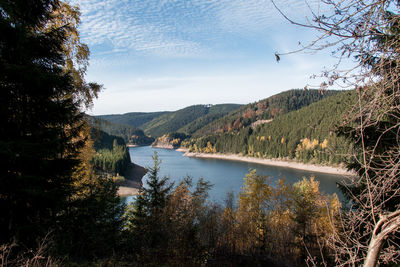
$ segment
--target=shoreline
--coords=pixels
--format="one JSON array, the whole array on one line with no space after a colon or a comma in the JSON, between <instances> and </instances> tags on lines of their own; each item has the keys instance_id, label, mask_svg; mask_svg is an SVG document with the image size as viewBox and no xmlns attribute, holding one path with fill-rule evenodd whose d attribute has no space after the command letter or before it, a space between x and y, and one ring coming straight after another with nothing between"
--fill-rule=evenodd
<instances>
[{"instance_id":1,"label":"shoreline","mask_svg":"<svg viewBox=\"0 0 400 267\"><path fill-rule=\"evenodd\" d=\"M281 160L277 159L264 159L234 154L217 154L199 153L189 152L185 149L181 149L176 151L185 152L184 156L198 158L218 159L254 163L271 166L285 167L315 172L325 173L338 175L353 176L356 174L340 167L324 166L322 165L308 164L292 161Z\"/></svg>"},{"instance_id":2,"label":"shoreline","mask_svg":"<svg viewBox=\"0 0 400 267\"><path fill-rule=\"evenodd\" d=\"M132 163L131 164L126 172L125 176L126 180L118 187L118 196L123 197L128 196L137 195L142 187L142 179L147 172L147 169L139 165Z\"/></svg>"},{"instance_id":3,"label":"shoreline","mask_svg":"<svg viewBox=\"0 0 400 267\"><path fill-rule=\"evenodd\" d=\"M126 144L126 148L127 146L128 148L131 147L137 147L140 145L132 144Z\"/></svg>"},{"instance_id":4,"label":"shoreline","mask_svg":"<svg viewBox=\"0 0 400 267\"><path fill-rule=\"evenodd\" d=\"M139 147L146 146L150 146L150 144L126 144L126 147L130 148L131 147Z\"/></svg>"}]
</instances>

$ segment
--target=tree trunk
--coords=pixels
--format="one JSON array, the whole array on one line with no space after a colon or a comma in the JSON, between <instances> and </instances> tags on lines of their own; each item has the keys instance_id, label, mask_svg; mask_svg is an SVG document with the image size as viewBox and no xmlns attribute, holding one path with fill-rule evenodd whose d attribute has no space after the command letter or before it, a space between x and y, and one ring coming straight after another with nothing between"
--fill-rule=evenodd
<instances>
[{"instance_id":1,"label":"tree trunk","mask_svg":"<svg viewBox=\"0 0 400 267\"><path fill-rule=\"evenodd\" d=\"M368 248L368 251L366 259L365 259L363 267L375 267L378 261L380 253L384 243L384 239L381 238L381 237L373 235L373 236L370 241Z\"/></svg>"},{"instance_id":2,"label":"tree trunk","mask_svg":"<svg viewBox=\"0 0 400 267\"><path fill-rule=\"evenodd\" d=\"M374 227L373 234L368 247L367 257L365 259L363 267L376 267L379 257L381 251L385 241L389 235L397 231L400 227L400 209L389 214L380 216L380 219Z\"/></svg>"}]
</instances>

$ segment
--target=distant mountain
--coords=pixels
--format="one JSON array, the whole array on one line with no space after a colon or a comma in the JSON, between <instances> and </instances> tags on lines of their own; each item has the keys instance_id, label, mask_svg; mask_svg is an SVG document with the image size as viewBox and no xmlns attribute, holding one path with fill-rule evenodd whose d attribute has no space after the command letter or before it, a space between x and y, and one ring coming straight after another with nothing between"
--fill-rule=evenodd
<instances>
[{"instance_id":1,"label":"distant mountain","mask_svg":"<svg viewBox=\"0 0 400 267\"><path fill-rule=\"evenodd\" d=\"M106 120L114 124L117 123L124 124L142 129L147 134L156 137L171 133L178 132L184 133L189 135L200 128L211 122L224 116L230 112L242 106L238 104L221 104L219 105L195 105L184 108L177 111L171 112L136 113L129 113L118 115L109 115L95 116L98 118Z\"/></svg>"},{"instance_id":2,"label":"distant mountain","mask_svg":"<svg viewBox=\"0 0 400 267\"><path fill-rule=\"evenodd\" d=\"M134 112L122 114L116 114L106 115L94 116L97 118L103 119L113 123L119 124L123 124L131 126L135 128L142 128L142 124L143 125L149 122L154 119L170 112L169 112L163 111L165 112Z\"/></svg>"},{"instance_id":3,"label":"distant mountain","mask_svg":"<svg viewBox=\"0 0 400 267\"><path fill-rule=\"evenodd\" d=\"M150 121L142 126L145 132L146 133L152 136L160 136L164 134L176 132L180 132L188 134L192 134L194 129L201 127L208 123L225 115L241 106L237 104L221 104L219 105L195 105L184 108L177 111L168 113L158 117Z\"/></svg>"},{"instance_id":4,"label":"distant mountain","mask_svg":"<svg viewBox=\"0 0 400 267\"><path fill-rule=\"evenodd\" d=\"M140 129L128 125L116 123L111 122L100 118L90 117L90 119L93 129L95 130L97 129L106 134L119 137L119 138L123 139L124 142L128 144L139 145L148 145L154 142L154 138L148 136Z\"/></svg>"},{"instance_id":5,"label":"distant mountain","mask_svg":"<svg viewBox=\"0 0 400 267\"><path fill-rule=\"evenodd\" d=\"M219 132L224 132L237 131L258 121L261 122L268 122L272 119L274 119L280 115L302 108L327 97L340 93L342 91L332 90L326 90L322 91L318 90L306 90L294 89L280 93L254 103L243 106L218 119L214 120L193 132L193 136L198 137Z\"/></svg>"}]
</instances>

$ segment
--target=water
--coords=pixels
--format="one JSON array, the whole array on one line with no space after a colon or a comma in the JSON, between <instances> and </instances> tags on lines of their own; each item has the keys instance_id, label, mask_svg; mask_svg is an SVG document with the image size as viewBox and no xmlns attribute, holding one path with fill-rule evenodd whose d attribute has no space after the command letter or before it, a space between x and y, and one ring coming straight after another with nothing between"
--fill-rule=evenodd
<instances>
[{"instance_id":1,"label":"water","mask_svg":"<svg viewBox=\"0 0 400 267\"><path fill-rule=\"evenodd\" d=\"M250 170L256 169L257 173L271 177L272 182L283 179L290 183L294 183L300 180L304 177L314 176L320 183L320 191L329 194L337 193L340 199L344 198L335 184L344 178L342 176L302 170L243 162L217 159L192 158L183 156L184 153L173 150L154 148L147 146L139 147L129 148L131 159L134 163L145 167L149 167L153 166L153 162L152 157L156 151L162 162L161 164L160 175L169 177L176 184L184 178L188 176L192 177L194 184L200 177L211 182L213 186L210 192L210 199L222 203L228 191L233 191L236 197L243 185L243 179ZM143 177L143 182L146 187L147 175ZM129 197L127 201L132 200Z\"/></svg>"}]
</instances>

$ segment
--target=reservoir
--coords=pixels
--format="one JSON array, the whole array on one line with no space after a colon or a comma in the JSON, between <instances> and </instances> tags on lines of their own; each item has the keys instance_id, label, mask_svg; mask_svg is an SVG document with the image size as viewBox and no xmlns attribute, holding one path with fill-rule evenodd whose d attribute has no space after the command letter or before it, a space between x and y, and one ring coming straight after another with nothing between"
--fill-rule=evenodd
<instances>
[{"instance_id":1,"label":"reservoir","mask_svg":"<svg viewBox=\"0 0 400 267\"><path fill-rule=\"evenodd\" d=\"M199 178L203 178L211 183L213 186L209 193L210 200L222 203L226 196L226 192L233 191L237 199L240 189L243 185L243 177L252 170L256 169L258 174L268 176L273 184L279 179L284 179L289 183L294 183L301 180L304 177L309 177L313 176L320 182L320 191L326 194L331 194L336 193L341 200L344 199L336 183L346 178L341 175L336 175L275 166L270 166L253 163L218 159L210 159L185 157L183 152L179 152L174 150L155 148L147 146L141 147L133 147L129 148L131 159L134 163L147 168L153 166L152 157L156 151L161 161L160 177L166 176L176 185L185 177L190 176L195 184ZM143 183L146 187L147 174L143 178Z\"/></svg>"}]
</instances>

